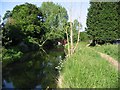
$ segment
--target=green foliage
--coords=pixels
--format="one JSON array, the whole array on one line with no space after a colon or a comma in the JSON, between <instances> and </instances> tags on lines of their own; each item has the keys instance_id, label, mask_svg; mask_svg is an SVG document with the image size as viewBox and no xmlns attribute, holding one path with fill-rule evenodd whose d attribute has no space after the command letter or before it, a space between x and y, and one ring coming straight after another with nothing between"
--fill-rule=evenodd
<instances>
[{"instance_id":1,"label":"green foliage","mask_svg":"<svg viewBox=\"0 0 120 90\"><path fill-rule=\"evenodd\" d=\"M37 18L39 17L37 16L42 17L42 14L41 13L35 5L27 3L24 4L15 6L11 12L10 11L10 15L7 14L9 14L7 11L4 17L7 18L7 22L3 28L3 44L5 47L7 43L8 45L10 40L12 44L15 45L16 45L22 41L23 41L27 38L29 37L34 38L35 38L38 40L36 41L38 44L40 43L38 42L37 41L42 41L41 40L41 37L44 36L44 32L42 22L40 18Z\"/></svg>"},{"instance_id":2,"label":"green foliage","mask_svg":"<svg viewBox=\"0 0 120 90\"><path fill-rule=\"evenodd\" d=\"M3 18L3 20L4 20L10 17L11 15L11 11L7 10Z\"/></svg>"},{"instance_id":3,"label":"green foliage","mask_svg":"<svg viewBox=\"0 0 120 90\"><path fill-rule=\"evenodd\" d=\"M73 36L73 42L77 42L78 37L78 33L82 27L81 23L79 28L79 23L80 23L76 18L72 23ZM70 22L67 22L65 26L67 28L68 36L69 38L70 36ZM79 40L81 38L80 36Z\"/></svg>"},{"instance_id":4,"label":"green foliage","mask_svg":"<svg viewBox=\"0 0 120 90\"><path fill-rule=\"evenodd\" d=\"M75 19L73 23L73 42L77 42L78 36L78 32L80 31L79 28L79 24L78 20Z\"/></svg>"},{"instance_id":5,"label":"green foliage","mask_svg":"<svg viewBox=\"0 0 120 90\"><path fill-rule=\"evenodd\" d=\"M13 24L9 23L5 23L7 24L1 29L3 29L2 32L3 36L2 38L3 44L3 46L7 46L7 45L12 43L13 44L17 44L21 41L23 40L24 36L23 32L21 30L19 25L12 23Z\"/></svg>"},{"instance_id":6,"label":"green foliage","mask_svg":"<svg viewBox=\"0 0 120 90\"><path fill-rule=\"evenodd\" d=\"M68 19L68 17L66 9L57 4L55 4L52 2L43 2L42 6L38 8L37 6L29 3L18 5L15 6L12 11L6 11L6 12L3 18L3 19L7 21L5 22L3 27L2 28L2 35L3 33L2 41L3 41L2 43L5 48L5 52L3 62L8 63L12 61L12 57L15 58L19 58L20 55L21 57L21 52L31 51L29 49L34 50L34 49L36 50L38 49L38 45L41 46L48 40L48 45L51 46L52 46L54 40L55 41L57 39L63 39L65 34L64 29L64 27ZM16 47L14 46L19 46L17 52L16 49L10 47ZM50 45L49 42L51 43L52 40L52 44Z\"/></svg>"},{"instance_id":7,"label":"green foliage","mask_svg":"<svg viewBox=\"0 0 120 90\"><path fill-rule=\"evenodd\" d=\"M2 62L2 48L0 48L0 62Z\"/></svg>"},{"instance_id":8,"label":"green foliage","mask_svg":"<svg viewBox=\"0 0 120 90\"><path fill-rule=\"evenodd\" d=\"M86 30L87 32L93 40L96 40L98 42L104 41L105 42L109 42L113 40L118 39L118 14L117 9L118 7L117 2L90 2L91 5L89 9L88 8L89 13L88 11L87 22L87 28Z\"/></svg>"},{"instance_id":9,"label":"green foliage","mask_svg":"<svg viewBox=\"0 0 120 90\"><path fill-rule=\"evenodd\" d=\"M61 87L59 88L114 88L118 87L118 71L111 65L107 61L100 57L100 55L84 45L85 44L80 43L79 46L79 47L76 52L76 53L72 54L74 55L72 56L65 61L63 65L62 71L61 71L59 80L61 80L61 82L57 84Z\"/></svg>"},{"instance_id":10,"label":"green foliage","mask_svg":"<svg viewBox=\"0 0 120 90\"><path fill-rule=\"evenodd\" d=\"M14 47L11 49L5 49L3 46L2 51L2 62L4 66L5 66L16 61L16 60L20 59L23 54L23 53L19 51L18 47Z\"/></svg>"},{"instance_id":11,"label":"green foliage","mask_svg":"<svg viewBox=\"0 0 120 90\"><path fill-rule=\"evenodd\" d=\"M120 1L116 4L118 5L117 9L118 15L119 13L118 18L118 36L120 39L120 26L119 28L120 24L119 21L120 23L120 15L119 17L120 13Z\"/></svg>"},{"instance_id":12,"label":"green foliage","mask_svg":"<svg viewBox=\"0 0 120 90\"><path fill-rule=\"evenodd\" d=\"M89 39L87 32L80 32L80 41L88 41Z\"/></svg>"},{"instance_id":13,"label":"green foliage","mask_svg":"<svg viewBox=\"0 0 120 90\"><path fill-rule=\"evenodd\" d=\"M44 17L44 22L45 20L44 24L47 29L46 34L46 38L48 39L63 38L64 38L64 32L65 34L64 29L65 23L67 22L68 18L67 12L66 9L57 4L55 4L52 2L43 2L41 7L39 8L42 13Z\"/></svg>"},{"instance_id":14,"label":"green foliage","mask_svg":"<svg viewBox=\"0 0 120 90\"><path fill-rule=\"evenodd\" d=\"M15 6L12 11L7 11L4 16L4 19L7 19L7 21L2 29L3 35L3 46L7 47L8 46L12 45L16 45L23 41L29 41L35 43L39 45L41 45L47 41L48 40L55 40L57 38L64 38L65 33L64 30L65 23L67 22L68 18L67 12L66 9L57 4L55 4L52 2L43 2L41 7L38 8L38 7L32 4L27 3L20 5ZM49 9L48 7L49 5Z\"/></svg>"}]
</instances>

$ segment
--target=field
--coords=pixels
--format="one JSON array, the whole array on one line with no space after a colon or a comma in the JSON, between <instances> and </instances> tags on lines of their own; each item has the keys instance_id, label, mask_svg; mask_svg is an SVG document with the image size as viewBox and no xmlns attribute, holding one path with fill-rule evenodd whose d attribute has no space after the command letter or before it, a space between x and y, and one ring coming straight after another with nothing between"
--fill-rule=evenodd
<instances>
[{"instance_id":1,"label":"field","mask_svg":"<svg viewBox=\"0 0 120 90\"><path fill-rule=\"evenodd\" d=\"M69 58L63 62L63 68L59 77L58 86L58 87L63 88L117 88L118 86L118 72L112 65L102 58L101 59L100 55L90 48L84 46L83 42L82 44L79 44L79 47L74 55L70 58Z\"/></svg>"}]
</instances>

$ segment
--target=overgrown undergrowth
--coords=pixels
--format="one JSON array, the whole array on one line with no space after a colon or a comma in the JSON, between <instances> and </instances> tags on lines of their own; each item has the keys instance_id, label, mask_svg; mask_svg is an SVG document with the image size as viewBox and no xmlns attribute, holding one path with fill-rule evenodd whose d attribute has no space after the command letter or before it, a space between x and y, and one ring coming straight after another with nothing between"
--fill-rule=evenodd
<instances>
[{"instance_id":1,"label":"overgrown undergrowth","mask_svg":"<svg viewBox=\"0 0 120 90\"><path fill-rule=\"evenodd\" d=\"M58 83L58 87L63 88L117 88L118 86L118 71L108 62L102 58L101 59L100 55L95 52L91 49L84 46L84 44L79 44L79 47L74 55L69 58L64 62L62 70L60 74L59 80Z\"/></svg>"}]
</instances>

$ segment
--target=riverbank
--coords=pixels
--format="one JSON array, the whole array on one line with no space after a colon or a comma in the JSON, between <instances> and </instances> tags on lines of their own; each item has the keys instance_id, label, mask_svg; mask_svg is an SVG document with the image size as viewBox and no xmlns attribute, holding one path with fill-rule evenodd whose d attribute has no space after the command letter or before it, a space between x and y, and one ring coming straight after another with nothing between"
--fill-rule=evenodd
<instances>
[{"instance_id":1,"label":"riverbank","mask_svg":"<svg viewBox=\"0 0 120 90\"><path fill-rule=\"evenodd\" d=\"M110 63L103 59L100 55L90 48L86 47L86 45L82 43L82 44L80 43L76 52L69 58L64 62L63 67L60 74L58 81L58 87L61 88L117 88L118 86L118 72Z\"/></svg>"},{"instance_id":2,"label":"riverbank","mask_svg":"<svg viewBox=\"0 0 120 90\"><path fill-rule=\"evenodd\" d=\"M49 50L43 51L42 49L38 51L29 52L23 55L22 58L21 58L13 63L10 64L4 67L2 67L2 69L4 72L2 75L2 81L3 89L13 88L14 89L18 89L22 88L35 90L38 89L55 88L57 87L56 79L58 78L59 74L59 72L60 68L57 68L61 63L65 56L64 52L64 48L62 47L57 47Z\"/></svg>"}]
</instances>

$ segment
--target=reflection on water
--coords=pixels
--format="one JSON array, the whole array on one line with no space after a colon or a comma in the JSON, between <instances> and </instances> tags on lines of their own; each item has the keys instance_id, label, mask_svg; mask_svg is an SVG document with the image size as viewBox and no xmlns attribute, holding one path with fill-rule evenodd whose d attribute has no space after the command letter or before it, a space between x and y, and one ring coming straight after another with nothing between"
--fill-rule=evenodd
<instances>
[{"instance_id":1,"label":"reflection on water","mask_svg":"<svg viewBox=\"0 0 120 90\"><path fill-rule=\"evenodd\" d=\"M64 49L62 48L57 48L52 50L51 50L46 53L42 51L40 51L28 53L17 62L3 68L3 81L2 79L3 84L3 88L33 88L31 89L40 88L48 88L46 87L52 88L56 88L56 84L57 78L59 74L57 69L54 67L57 67L61 59L62 61L65 55L64 54Z\"/></svg>"}]
</instances>

